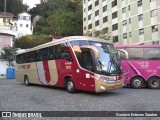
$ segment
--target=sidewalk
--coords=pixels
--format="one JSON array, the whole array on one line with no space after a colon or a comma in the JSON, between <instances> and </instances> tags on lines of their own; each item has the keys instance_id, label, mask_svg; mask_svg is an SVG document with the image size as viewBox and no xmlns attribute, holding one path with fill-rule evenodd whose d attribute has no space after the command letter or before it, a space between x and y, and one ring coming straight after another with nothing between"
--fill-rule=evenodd
<instances>
[{"instance_id":1,"label":"sidewalk","mask_svg":"<svg viewBox=\"0 0 160 120\"><path fill-rule=\"evenodd\" d=\"M3 80L6 79L6 76L0 76L0 80L3 79Z\"/></svg>"}]
</instances>

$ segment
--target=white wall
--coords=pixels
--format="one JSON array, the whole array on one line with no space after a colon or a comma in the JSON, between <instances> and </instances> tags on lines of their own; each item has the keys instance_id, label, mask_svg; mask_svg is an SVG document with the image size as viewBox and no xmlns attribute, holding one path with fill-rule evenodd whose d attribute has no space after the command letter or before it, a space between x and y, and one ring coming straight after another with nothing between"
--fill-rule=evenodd
<instances>
[{"instance_id":1,"label":"white wall","mask_svg":"<svg viewBox=\"0 0 160 120\"><path fill-rule=\"evenodd\" d=\"M16 21L14 21L14 31L18 33L18 35L16 35L16 39L17 38L27 35L32 35L33 31L33 27L31 21L31 15L30 15L27 13L22 13L18 15L18 20ZM15 26L16 25L18 26Z\"/></svg>"},{"instance_id":2,"label":"white wall","mask_svg":"<svg viewBox=\"0 0 160 120\"><path fill-rule=\"evenodd\" d=\"M8 68L7 63L8 62L4 62L0 61L0 75L3 74L7 75L6 74L6 69Z\"/></svg>"}]
</instances>

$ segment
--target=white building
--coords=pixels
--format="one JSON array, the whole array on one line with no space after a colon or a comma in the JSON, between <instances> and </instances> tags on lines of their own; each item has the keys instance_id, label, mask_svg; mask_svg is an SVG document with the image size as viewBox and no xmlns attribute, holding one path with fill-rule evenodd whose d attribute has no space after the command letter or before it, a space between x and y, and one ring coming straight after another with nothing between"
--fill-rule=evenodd
<instances>
[{"instance_id":1,"label":"white building","mask_svg":"<svg viewBox=\"0 0 160 120\"><path fill-rule=\"evenodd\" d=\"M16 38L17 38L27 35L32 35L33 31L33 28L31 20L31 15L25 12L18 14L18 19L13 21L13 31L15 31L17 33Z\"/></svg>"}]
</instances>

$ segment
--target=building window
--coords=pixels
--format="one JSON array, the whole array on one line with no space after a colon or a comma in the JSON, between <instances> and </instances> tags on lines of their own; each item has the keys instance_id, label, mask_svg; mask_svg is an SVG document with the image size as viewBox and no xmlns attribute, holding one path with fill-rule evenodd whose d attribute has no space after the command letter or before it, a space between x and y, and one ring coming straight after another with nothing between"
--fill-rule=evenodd
<instances>
[{"instance_id":1,"label":"building window","mask_svg":"<svg viewBox=\"0 0 160 120\"><path fill-rule=\"evenodd\" d=\"M118 36L113 36L113 43L118 42Z\"/></svg>"},{"instance_id":2,"label":"building window","mask_svg":"<svg viewBox=\"0 0 160 120\"><path fill-rule=\"evenodd\" d=\"M132 37L132 33L130 31L129 36L130 34L130 39Z\"/></svg>"},{"instance_id":3,"label":"building window","mask_svg":"<svg viewBox=\"0 0 160 120\"><path fill-rule=\"evenodd\" d=\"M89 6L88 7L88 11L92 9L92 5L91 5Z\"/></svg>"},{"instance_id":4,"label":"building window","mask_svg":"<svg viewBox=\"0 0 160 120\"><path fill-rule=\"evenodd\" d=\"M86 17L85 16L84 21L86 21Z\"/></svg>"},{"instance_id":5,"label":"building window","mask_svg":"<svg viewBox=\"0 0 160 120\"><path fill-rule=\"evenodd\" d=\"M126 13L126 8L125 6L122 10L122 13Z\"/></svg>"},{"instance_id":6,"label":"building window","mask_svg":"<svg viewBox=\"0 0 160 120\"><path fill-rule=\"evenodd\" d=\"M95 2L95 6L99 5L99 0L98 0L96 1Z\"/></svg>"},{"instance_id":7,"label":"building window","mask_svg":"<svg viewBox=\"0 0 160 120\"><path fill-rule=\"evenodd\" d=\"M138 7L142 6L142 0L138 0Z\"/></svg>"},{"instance_id":8,"label":"building window","mask_svg":"<svg viewBox=\"0 0 160 120\"><path fill-rule=\"evenodd\" d=\"M91 13L88 17L88 21L89 20L91 19L91 15L92 15Z\"/></svg>"},{"instance_id":9,"label":"building window","mask_svg":"<svg viewBox=\"0 0 160 120\"><path fill-rule=\"evenodd\" d=\"M29 21L30 19L30 17L25 17L27 18L25 19Z\"/></svg>"},{"instance_id":10,"label":"building window","mask_svg":"<svg viewBox=\"0 0 160 120\"><path fill-rule=\"evenodd\" d=\"M144 33L144 29L139 29L139 35L143 35Z\"/></svg>"},{"instance_id":11,"label":"building window","mask_svg":"<svg viewBox=\"0 0 160 120\"><path fill-rule=\"evenodd\" d=\"M19 16L19 20L23 20L23 16Z\"/></svg>"},{"instance_id":12,"label":"building window","mask_svg":"<svg viewBox=\"0 0 160 120\"><path fill-rule=\"evenodd\" d=\"M106 4L103 8L103 12L106 12L107 10L107 6Z\"/></svg>"},{"instance_id":13,"label":"building window","mask_svg":"<svg viewBox=\"0 0 160 120\"><path fill-rule=\"evenodd\" d=\"M84 12L86 12L86 8L85 7Z\"/></svg>"},{"instance_id":14,"label":"building window","mask_svg":"<svg viewBox=\"0 0 160 120\"><path fill-rule=\"evenodd\" d=\"M159 31L158 30L158 26L157 25L153 25L155 26L152 26L152 33L155 32Z\"/></svg>"},{"instance_id":15,"label":"building window","mask_svg":"<svg viewBox=\"0 0 160 120\"><path fill-rule=\"evenodd\" d=\"M92 28L92 24L89 24L88 27L88 29L91 29Z\"/></svg>"},{"instance_id":16,"label":"building window","mask_svg":"<svg viewBox=\"0 0 160 120\"><path fill-rule=\"evenodd\" d=\"M128 11L130 11L130 4L128 7Z\"/></svg>"},{"instance_id":17,"label":"building window","mask_svg":"<svg viewBox=\"0 0 160 120\"><path fill-rule=\"evenodd\" d=\"M86 30L86 26L85 25L84 30Z\"/></svg>"},{"instance_id":18,"label":"building window","mask_svg":"<svg viewBox=\"0 0 160 120\"><path fill-rule=\"evenodd\" d=\"M108 33L108 27L104 28L103 29L103 33Z\"/></svg>"},{"instance_id":19,"label":"building window","mask_svg":"<svg viewBox=\"0 0 160 120\"><path fill-rule=\"evenodd\" d=\"M99 25L99 21L98 19L95 23L95 26L98 26Z\"/></svg>"},{"instance_id":20,"label":"building window","mask_svg":"<svg viewBox=\"0 0 160 120\"><path fill-rule=\"evenodd\" d=\"M112 7L118 6L117 5L117 0L113 0L115 1L112 1Z\"/></svg>"},{"instance_id":21,"label":"building window","mask_svg":"<svg viewBox=\"0 0 160 120\"><path fill-rule=\"evenodd\" d=\"M20 24L20 27L23 27L23 24Z\"/></svg>"},{"instance_id":22,"label":"building window","mask_svg":"<svg viewBox=\"0 0 160 120\"><path fill-rule=\"evenodd\" d=\"M103 18L103 23L108 22L108 16L107 16Z\"/></svg>"},{"instance_id":23,"label":"building window","mask_svg":"<svg viewBox=\"0 0 160 120\"><path fill-rule=\"evenodd\" d=\"M123 39L127 39L127 33L124 33L123 35Z\"/></svg>"},{"instance_id":24,"label":"building window","mask_svg":"<svg viewBox=\"0 0 160 120\"><path fill-rule=\"evenodd\" d=\"M26 20L26 16L23 16L23 20Z\"/></svg>"},{"instance_id":25,"label":"building window","mask_svg":"<svg viewBox=\"0 0 160 120\"><path fill-rule=\"evenodd\" d=\"M115 13L112 13L112 19L117 18L117 12L113 12Z\"/></svg>"},{"instance_id":26,"label":"building window","mask_svg":"<svg viewBox=\"0 0 160 120\"><path fill-rule=\"evenodd\" d=\"M153 17L157 16L157 10L152 10L151 13L151 17Z\"/></svg>"},{"instance_id":27,"label":"building window","mask_svg":"<svg viewBox=\"0 0 160 120\"><path fill-rule=\"evenodd\" d=\"M131 24L131 18L129 18L129 24Z\"/></svg>"},{"instance_id":28,"label":"building window","mask_svg":"<svg viewBox=\"0 0 160 120\"><path fill-rule=\"evenodd\" d=\"M95 13L95 16L98 16L99 15L99 11L98 9Z\"/></svg>"},{"instance_id":29,"label":"building window","mask_svg":"<svg viewBox=\"0 0 160 120\"><path fill-rule=\"evenodd\" d=\"M114 24L113 26L112 24L112 31L119 29L118 28L118 24Z\"/></svg>"},{"instance_id":30,"label":"building window","mask_svg":"<svg viewBox=\"0 0 160 120\"><path fill-rule=\"evenodd\" d=\"M28 26L30 25L26 24L26 28L30 27Z\"/></svg>"},{"instance_id":31,"label":"building window","mask_svg":"<svg viewBox=\"0 0 160 120\"><path fill-rule=\"evenodd\" d=\"M138 16L139 21L142 21L143 19L143 14L142 14Z\"/></svg>"},{"instance_id":32,"label":"building window","mask_svg":"<svg viewBox=\"0 0 160 120\"><path fill-rule=\"evenodd\" d=\"M123 26L126 26L127 24L127 20L124 20L123 22Z\"/></svg>"}]
</instances>

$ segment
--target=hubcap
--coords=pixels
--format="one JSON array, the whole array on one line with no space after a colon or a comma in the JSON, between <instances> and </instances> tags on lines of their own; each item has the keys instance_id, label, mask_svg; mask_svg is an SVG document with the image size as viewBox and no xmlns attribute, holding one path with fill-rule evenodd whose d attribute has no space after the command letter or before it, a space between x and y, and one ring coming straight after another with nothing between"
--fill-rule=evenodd
<instances>
[{"instance_id":1,"label":"hubcap","mask_svg":"<svg viewBox=\"0 0 160 120\"><path fill-rule=\"evenodd\" d=\"M134 83L134 86L139 87L141 85L141 81L139 79L135 79L133 83Z\"/></svg>"},{"instance_id":2,"label":"hubcap","mask_svg":"<svg viewBox=\"0 0 160 120\"><path fill-rule=\"evenodd\" d=\"M159 81L155 79L154 80L153 79L151 83L153 87L158 87L159 85Z\"/></svg>"},{"instance_id":3,"label":"hubcap","mask_svg":"<svg viewBox=\"0 0 160 120\"><path fill-rule=\"evenodd\" d=\"M28 85L28 79L25 80L26 85Z\"/></svg>"},{"instance_id":4,"label":"hubcap","mask_svg":"<svg viewBox=\"0 0 160 120\"><path fill-rule=\"evenodd\" d=\"M68 82L68 90L71 91L73 87L73 83L72 82Z\"/></svg>"}]
</instances>

